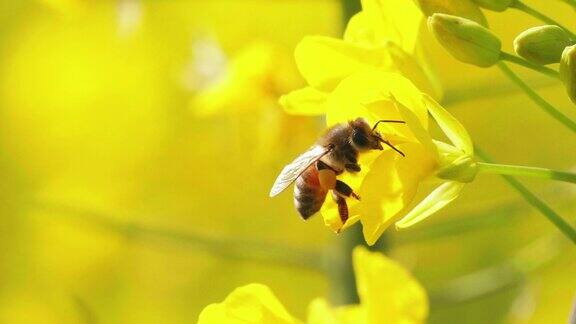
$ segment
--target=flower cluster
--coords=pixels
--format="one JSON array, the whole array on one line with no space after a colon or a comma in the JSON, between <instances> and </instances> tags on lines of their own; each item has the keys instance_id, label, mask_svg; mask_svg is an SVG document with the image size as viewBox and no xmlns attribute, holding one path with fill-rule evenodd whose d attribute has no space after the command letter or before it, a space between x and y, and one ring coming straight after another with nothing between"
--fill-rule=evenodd
<instances>
[{"instance_id":1,"label":"flower cluster","mask_svg":"<svg viewBox=\"0 0 576 324\"><path fill-rule=\"evenodd\" d=\"M428 301L426 293L422 286L401 265L379 253L371 252L358 246L353 253L353 261L360 304L332 307L324 298L318 298L312 301L309 307L307 323L313 324L330 323L360 323L373 324L385 322L390 323L422 323L426 320L428 313ZM243 323L263 324L276 323L302 323L290 314L267 286L260 284L249 284L233 291L223 302L209 305L201 312L198 324Z\"/></svg>"},{"instance_id":2,"label":"flower cluster","mask_svg":"<svg viewBox=\"0 0 576 324\"><path fill-rule=\"evenodd\" d=\"M576 53L576 35L561 24L525 4L519 0L418 0L421 9L428 17L428 25L438 40L453 57L463 62L482 67L490 67L504 60L510 61L549 75L553 77L558 77L558 72L548 68L544 65L559 63L559 76L565 87L569 98L576 104L576 68L574 64ZM510 8L522 11L543 21L547 24L529 28L517 35L514 41L514 49L518 57L512 55L502 51L501 40L488 27L480 8L493 11L502 12Z\"/></svg>"},{"instance_id":3,"label":"flower cluster","mask_svg":"<svg viewBox=\"0 0 576 324\"><path fill-rule=\"evenodd\" d=\"M280 101L288 113L309 115L325 114L328 126L362 117L372 124L379 119L403 119L407 124L390 124L381 126L384 137L405 153L406 157L400 156L390 149L366 154L359 159L363 170L356 175L344 174L342 180L354 187L363 199L358 202L350 201L350 217L346 224L341 224L335 204L327 201L321 211L326 224L335 231L348 227L358 221L362 223L364 236L368 244L374 244L388 226L394 223L399 227L411 226L432 214L457 197L464 183L471 181L475 175L472 143L464 127L433 99L441 96L441 91L421 53L418 43L419 25L423 18L419 8L410 1L394 1L364 0L362 11L350 20L343 39L314 36L304 38L296 48L295 55L297 66L309 86L283 96ZM446 180L414 208L413 200L420 185L424 180L438 176ZM429 113L453 143L449 144L433 140L429 132ZM395 15L385 14L394 11Z\"/></svg>"}]
</instances>

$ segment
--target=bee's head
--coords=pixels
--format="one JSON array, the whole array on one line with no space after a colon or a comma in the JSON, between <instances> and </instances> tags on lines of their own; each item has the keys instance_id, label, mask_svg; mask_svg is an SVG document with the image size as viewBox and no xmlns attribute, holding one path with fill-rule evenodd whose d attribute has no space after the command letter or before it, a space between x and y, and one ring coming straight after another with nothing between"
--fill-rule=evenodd
<instances>
[{"instance_id":1,"label":"bee's head","mask_svg":"<svg viewBox=\"0 0 576 324\"><path fill-rule=\"evenodd\" d=\"M352 129L351 139L351 143L360 151L375 150L383 150L382 142L395 150L399 153L404 156L404 154L393 146L387 141L383 139L379 132L376 131L378 124L382 122L405 123L404 121L392 120L382 120L378 121L375 125L371 127L363 118L358 118L354 120L349 122L349 124Z\"/></svg>"},{"instance_id":2,"label":"bee's head","mask_svg":"<svg viewBox=\"0 0 576 324\"><path fill-rule=\"evenodd\" d=\"M381 138L377 132L373 131L369 124L362 118L358 118L348 123L352 127L351 142L359 151L373 150L374 149L382 150L383 148L378 138Z\"/></svg>"}]
</instances>

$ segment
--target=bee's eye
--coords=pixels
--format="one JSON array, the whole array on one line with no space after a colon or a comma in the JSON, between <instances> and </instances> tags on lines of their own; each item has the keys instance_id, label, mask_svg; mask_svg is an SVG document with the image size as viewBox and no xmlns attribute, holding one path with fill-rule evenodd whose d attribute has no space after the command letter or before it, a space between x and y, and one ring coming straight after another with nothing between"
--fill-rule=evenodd
<instances>
[{"instance_id":1,"label":"bee's eye","mask_svg":"<svg viewBox=\"0 0 576 324\"><path fill-rule=\"evenodd\" d=\"M360 147L364 147L368 146L368 143L369 141L366 135L361 132L357 131L354 131L353 133L352 140L354 143L355 144Z\"/></svg>"}]
</instances>

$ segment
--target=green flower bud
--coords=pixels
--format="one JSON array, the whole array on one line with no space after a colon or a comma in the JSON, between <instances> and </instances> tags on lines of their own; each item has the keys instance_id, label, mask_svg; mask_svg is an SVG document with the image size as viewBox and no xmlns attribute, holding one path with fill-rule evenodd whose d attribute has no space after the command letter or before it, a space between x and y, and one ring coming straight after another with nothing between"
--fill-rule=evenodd
<instances>
[{"instance_id":1,"label":"green flower bud","mask_svg":"<svg viewBox=\"0 0 576 324\"><path fill-rule=\"evenodd\" d=\"M464 183L468 183L473 181L478 171L477 163L469 155L463 155L458 158L452 161L447 165L443 166L437 173L437 177L442 179L449 180L453 180Z\"/></svg>"},{"instance_id":2,"label":"green flower bud","mask_svg":"<svg viewBox=\"0 0 576 324\"><path fill-rule=\"evenodd\" d=\"M484 26L487 26L487 21L484 15L477 5L470 0L415 0L421 11L427 16L431 16L436 13L440 13L462 17L472 20Z\"/></svg>"},{"instance_id":3,"label":"green flower bud","mask_svg":"<svg viewBox=\"0 0 576 324\"><path fill-rule=\"evenodd\" d=\"M488 10L497 11L499 12L504 11L507 9L512 5L515 0L473 0L477 5Z\"/></svg>"},{"instance_id":4,"label":"green flower bud","mask_svg":"<svg viewBox=\"0 0 576 324\"><path fill-rule=\"evenodd\" d=\"M560 77L564 84L566 88L568 95L572 102L576 104L576 45L572 45L565 48L562 54L560 62Z\"/></svg>"},{"instance_id":5,"label":"green flower bud","mask_svg":"<svg viewBox=\"0 0 576 324\"><path fill-rule=\"evenodd\" d=\"M501 46L501 41L490 30L471 20L459 17L443 14L435 14L428 18L428 26L434 34L437 39L450 54L460 61L482 67L488 67L493 65L500 60Z\"/></svg>"},{"instance_id":6,"label":"green flower bud","mask_svg":"<svg viewBox=\"0 0 576 324\"><path fill-rule=\"evenodd\" d=\"M546 25L531 28L523 32L516 37L514 41L514 48L516 53L520 56L531 62L544 65L559 62L565 47L571 45L570 37L563 28L553 25Z\"/></svg>"}]
</instances>

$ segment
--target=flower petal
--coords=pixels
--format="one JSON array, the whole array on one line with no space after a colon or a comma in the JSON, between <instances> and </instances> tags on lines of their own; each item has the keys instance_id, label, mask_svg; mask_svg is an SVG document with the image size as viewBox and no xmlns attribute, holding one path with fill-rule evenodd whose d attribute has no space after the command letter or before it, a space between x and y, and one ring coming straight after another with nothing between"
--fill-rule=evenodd
<instances>
[{"instance_id":1,"label":"flower petal","mask_svg":"<svg viewBox=\"0 0 576 324\"><path fill-rule=\"evenodd\" d=\"M336 307L332 307L324 298L317 298L310 303L308 310L308 315L307 324L332 324L336 323L341 324L349 324L366 323L366 316L365 307L357 304Z\"/></svg>"},{"instance_id":2,"label":"flower petal","mask_svg":"<svg viewBox=\"0 0 576 324\"><path fill-rule=\"evenodd\" d=\"M315 298L310 304L308 308L308 315L307 324L327 324L338 323L334 311L330 305L325 299L321 298Z\"/></svg>"},{"instance_id":3,"label":"flower petal","mask_svg":"<svg viewBox=\"0 0 576 324\"><path fill-rule=\"evenodd\" d=\"M345 122L360 117L366 118L368 122L373 123L380 119L396 119L401 117L391 98L393 97L411 110L416 116L425 129L428 124L428 115L426 106L421 99L421 92L411 81L399 74L372 69L356 73L343 80L327 99L327 121L328 125ZM396 133L400 133L407 129L405 125L393 124L381 125Z\"/></svg>"},{"instance_id":4,"label":"flower petal","mask_svg":"<svg viewBox=\"0 0 576 324\"><path fill-rule=\"evenodd\" d=\"M199 316L198 324L243 323L265 324L272 323L299 323L286 310L268 287L261 284L251 284L237 288L221 303L212 304L206 307Z\"/></svg>"},{"instance_id":5,"label":"flower petal","mask_svg":"<svg viewBox=\"0 0 576 324\"><path fill-rule=\"evenodd\" d=\"M346 29L344 36L345 40L373 46L381 46L386 42L393 42L397 44L404 50L409 53L413 53L418 37L423 16L416 5L412 1L398 0L362 0L362 11L351 19Z\"/></svg>"},{"instance_id":6,"label":"flower petal","mask_svg":"<svg viewBox=\"0 0 576 324\"><path fill-rule=\"evenodd\" d=\"M457 198L465 184L463 183L454 181L450 181L444 183L438 187L421 202L409 212L406 216L396 223L396 228L404 228L409 227L423 220L444 207L456 198Z\"/></svg>"},{"instance_id":7,"label":"flower petal","mask_svg":"<svg viewBox=\"0 0 576 324\"><path fill-rule=\"evenodd\" d=\"M371 252L362 247L356 247L353 252L353 262L356 278L357 287L362 306L366 312L366 323L379 323L383 322L390 323L424 323L428 314L428 299L425 291L418 281L413 278L411 274L399 264L379 253Z\"/></svg>"},{"instance_id":8,"label":"flower petal","mask_svg":"<svg viewBox=\"0 0 576 324\"><path fill-rule=\"evenodd\" d=\"M302 39L295 49L295 57L298 68L300 72L309 85L318 89L325 91L329 91L335 88L341 80L353 73L368 68L372 68L375 66L390 66L389 58L386 52L381 49L372 49L360 46L334 38L318 36L309 36Z\"/></svg>"},{"instance_id":9,"label":"flower petal","mask_svg":"<svg viewBox=\"0 0 576 324\"><path fill-rule=\"evenodd\" d=\"M437 147L434 143L430 135L426 129L421 125L419 120L413 112L401 103L397 101L393 98L396 106L402 116L402 118L406 123L416 138L424 147L430 154L434 156L434 159L439 160L439 155Z\"/></svg>"},{"instance_id":10,"label":"flower petal","mask_svg":"<svg viewBox=\"0 0 576 324\"><path fill-rule=\"evenodd\" d=\"M392 150L384 151L371 166L371 170L365 177L359 192L362 199L359 205L364 236L367 244L373 245L388 227L402 217L407 210L415 195L419 184L423 179L431 174L436 165L436 161L432 157L420 143L406 143L397 146L406 154L406 158L401 156Z\"/></svg>"},{"instance_id":11,"label":"flower petal","mask_svg":"<svg viewBox=\"0 0 576 324\"><path fill-rule=\"evenodd\" d=\"M280 97L279 102L287 113L291 114L311 116L321 115L325 113L325 103L327 98L327 94L312 87L306 87L301 89L293 91Z\"/></svg>"},{"instance_id":12,"label":"flower petal","mask_svg":"<svg viewBox=\"0 0 576 324\"><path fill-rule=\"evenodd\" d=\"M427 94L423 94L423 100L429 111L445 134L451 140L453 144L467 154L473 155L474 151L472 141L468 133L462 124L445 109Z\"/></svg>"},{"instance_id":13,"label":"flower petal","mask_svg":"<svg viewBox=\"0 0 576 324\"><path fill-rule=\"evenodd\" d=\"M436 80L434 74L429 71L428 63L422 58L417 59L415 55L410 55L398 45L392 42L387 42L385 47L390 56L392 62L392 66L401 74L413 82L422 92L430 94L435 98L442 98L442 87L438 80Z\"/></svg>"}]
</instances>

